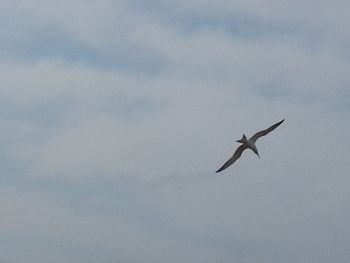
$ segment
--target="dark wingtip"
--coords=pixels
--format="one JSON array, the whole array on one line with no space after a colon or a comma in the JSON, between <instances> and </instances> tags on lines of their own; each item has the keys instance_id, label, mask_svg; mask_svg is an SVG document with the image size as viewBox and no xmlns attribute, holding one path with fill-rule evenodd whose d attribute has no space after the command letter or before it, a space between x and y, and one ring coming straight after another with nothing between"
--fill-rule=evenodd
<instances>
[{"instance_id":1,"label":"dark wingtip","mask_svg":"<svg viewBox=\"0 0 350 263\"><path fill-rule=\"evenodd\" d=\"M279 123L278 121L278 125L282 124L285 120L286 119L282 119Z\"/></svg>"}]
</instances>

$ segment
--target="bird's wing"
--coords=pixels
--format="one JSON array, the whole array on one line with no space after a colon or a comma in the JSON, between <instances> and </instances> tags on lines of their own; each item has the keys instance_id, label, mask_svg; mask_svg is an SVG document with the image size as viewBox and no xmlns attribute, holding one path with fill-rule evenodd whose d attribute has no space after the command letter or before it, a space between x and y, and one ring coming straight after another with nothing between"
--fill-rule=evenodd
<instances>
[{"instance_id":1,"label":"bird's wing","mask_svg":"<svg viewBox=\"0 0 350 263\"><path fill-rule=\"evenodd\" d=\"M270 132L272 131L280 125L284 120L284 119L280 121L281 122L276 123L270 127L264 130L258 132L253 135L249 140L254 142L261 137L266 135Z\"/></svg>"},{"instance_id":2,"label":"bird's wing","mask_svg":"<svg viewBox=\"0 0 350 263\"><path fill-rule=\"evenodd\" d=\"M216 171L216 173L217 173L225 169L234 163L241 155L243 151L247 148L249 148L244 144L243 144L239 146L236 150L231 158L225 162L223 166Z\"/></svg>"}]
</instances>

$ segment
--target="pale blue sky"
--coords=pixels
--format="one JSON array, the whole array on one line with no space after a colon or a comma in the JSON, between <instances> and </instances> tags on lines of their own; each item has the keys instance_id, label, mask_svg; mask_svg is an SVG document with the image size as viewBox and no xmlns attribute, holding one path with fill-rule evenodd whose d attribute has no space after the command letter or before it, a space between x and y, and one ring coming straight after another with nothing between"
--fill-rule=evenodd
<instances>
[{"instance_id":1,"label":"pale blue sky","mask_svg":"<svg viewBox=\"0 0 350 263\"><path fill-rule=\"evenodd\" d=\"M219 0L214 2L203 0L125 1L100 0L54 1L43 0L13 1L5 0L0 3L0 175L0 262L70 262L74 263L99 262L205 262L306 262L348 262L350 237L349 152L350 115L349 108L349 3L341 0L316 2L260 0L246 1ZM258 142L260 160L250 152L245 152L239 161L219 175L214 173L232 153L243 133L249 135L285 117L285 122L272 134Z\"/></svg>"}]
</instances>

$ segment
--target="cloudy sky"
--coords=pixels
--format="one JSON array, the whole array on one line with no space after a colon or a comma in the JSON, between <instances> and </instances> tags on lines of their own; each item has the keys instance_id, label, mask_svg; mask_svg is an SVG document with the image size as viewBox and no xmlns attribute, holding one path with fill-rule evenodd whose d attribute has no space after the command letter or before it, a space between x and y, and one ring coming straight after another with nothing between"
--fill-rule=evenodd
<instances>
[{"instance_id":1,"label":"cloudy sky","mask_svg":"<svg viewBox=\"0 0 350 263\"><path fill-rule=\"evenodd\" d=\"M35 262L109 263L116 262L135 263L188 262L307 263L348 262L350 238L350 139L350 34L349 1L254 0L250 1L216 0L73 0L1 0L0 9L0 261L10 263ZM223 172L215 174L216 170L229 158L243 133L249 135L284 118L285 122L270 135L258 142L260 160L250 151L244 152L242 159Z\"/></svg>"}]
</instances>

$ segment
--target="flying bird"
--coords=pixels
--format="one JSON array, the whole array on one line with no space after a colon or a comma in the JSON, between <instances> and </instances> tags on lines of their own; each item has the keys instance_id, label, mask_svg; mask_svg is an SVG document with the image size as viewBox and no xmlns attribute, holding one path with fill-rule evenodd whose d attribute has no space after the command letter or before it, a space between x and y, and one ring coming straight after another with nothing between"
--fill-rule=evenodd
<instances>
[{"instance_id":1,"label":"flying bird","mask_svg":"<svg viewBox=\"0 0 350 263\"><path fill-rule=\"evenodd\" d=\"M261 137L266 135L272 131L276 128L281 124L283 123L284 119L277 123L264 130L260 131L256 133L250 138L248 139L243 133L243 135L242 139L235 141L241 143L241 144L236 150L231 158L224 163L222 167L217 170L216 173L217 173L227 168L233 164L236 160L240 158L241 155L244 150L250 148L260 159L259 155L258 150L255 144L256 141Z\"/></svg>"}]
</instances>

